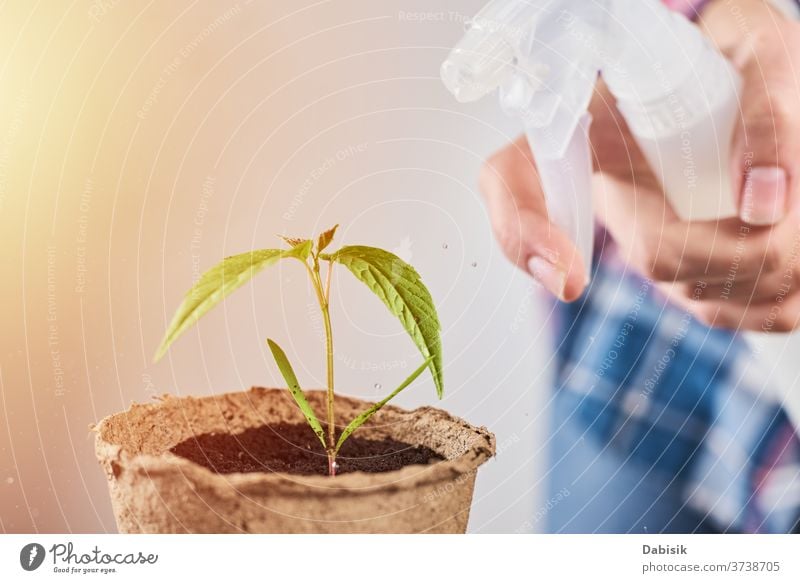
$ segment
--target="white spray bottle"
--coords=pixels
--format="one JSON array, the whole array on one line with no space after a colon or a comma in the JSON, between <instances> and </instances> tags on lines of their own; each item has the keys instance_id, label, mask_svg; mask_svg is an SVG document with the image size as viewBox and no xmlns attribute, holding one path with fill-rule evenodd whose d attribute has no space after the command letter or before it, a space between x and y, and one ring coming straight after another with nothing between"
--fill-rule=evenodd
<instances>
[{"instance_id":1,"label":"white spray bottle","mask_svg":"<svg viewBox=\"0 0 800 583\"><path fill-rule=\"evenodd\" d=\"M737 114L741 78L694 24L656 0L494 0L476 15L464 37L442 66L442 79L460 102L472 102L498 90L503 109L521 118L539 171L550 219L570 236L588 267L591 263L594 228L591 189L591 161L588 135L591 119L588 109L598 77L601 73L632 133L662 185L673 209L683 220L712 220L736 216L736 204L730 181L730 145ZM800 427L800 390L796 390L800 368L791 358L800 352L800 335L754 334L748 336L766 368L765 376L782 391L780 396L796 425Z\"/></svg>"}]
</instances>

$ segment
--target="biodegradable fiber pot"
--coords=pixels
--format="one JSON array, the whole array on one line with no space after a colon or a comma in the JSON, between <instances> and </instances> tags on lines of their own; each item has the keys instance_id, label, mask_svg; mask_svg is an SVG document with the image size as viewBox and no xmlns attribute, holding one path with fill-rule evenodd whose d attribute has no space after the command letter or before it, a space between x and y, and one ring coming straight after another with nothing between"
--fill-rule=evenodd
<instances>
[{"instance_id":1,"label":"biodegradable fiber pot","mask_svg":"<svg viewBox=\"0 0 800 583\"><path fill-rule=\"evenodd\" d=\"M203 443L203 437L224 436L236 443L237 437L257 430L279 435L279 428L305 423L301 414L286 390L254 388L249 391L199 398L164 398L155 404L134 405L127 411L106 417L96 428L96 454L107 475L114 512L119 530L125 533L462 533L466 531L477 468L495 453L495 437L484 428L476 428L440 410L428 407L410 411L387 405L353 436L372 442L403 443L439 455L442 460L376 473L354 471L334 477L263 471L217 473L205 465L173 453L179 444ZM361 400L336 396L336 419L349 420L371 405ZM324 391L307 391L308 400L317 411L324 410ZM308 428L311 444L316 439ZM294 447L311 447L305 442Z\"/></svg>"}]
</instances>

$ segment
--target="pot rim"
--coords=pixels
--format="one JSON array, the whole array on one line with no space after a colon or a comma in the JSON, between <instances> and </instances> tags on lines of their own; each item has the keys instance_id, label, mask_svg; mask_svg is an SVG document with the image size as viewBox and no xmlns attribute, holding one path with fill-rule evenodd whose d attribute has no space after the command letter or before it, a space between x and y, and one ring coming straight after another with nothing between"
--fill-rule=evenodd
<instances>
[{"instance_id":1,"label":"pot rim","mask_svg":"<svg viewBox=\"0 0 800 583\"><path fill-rule=\"evenodd\" d=\"M145 404L134 403L126 410L106 416L93 428L96 433L95 449L98 460L116 465L119 471L132 471L151 476L178 474L196 483L215 487L232 488L242 494L278 493L282 495L305 497L312 488L317 496L349 496L380 491L390 492L463 479L477 472L477 468L495 454L495 436L484 427L476 427L443 410L428 406L409 410L387 404L382 410L404 416L433 415L432 419L459 425L472 433L470 444L460 456L426 465L413 464L388 472L370 473L359 471L349 472L332 479L328 476L291 474L284 472L257 472L220 474L167 450L157 455L130 452L121 445L106 438L105 430L113 420L140 408L155 409L180 402L210 400L251 393L260 393L265 396L284 394L287 389L253 387L248 391L234 391L201 397L189 396L179 397L166 395L157 402ZM337 395L337 399L363 404L372 404L359 398ZM310 390L307 394L325 392Z\"/></svg>"}]
</instances>

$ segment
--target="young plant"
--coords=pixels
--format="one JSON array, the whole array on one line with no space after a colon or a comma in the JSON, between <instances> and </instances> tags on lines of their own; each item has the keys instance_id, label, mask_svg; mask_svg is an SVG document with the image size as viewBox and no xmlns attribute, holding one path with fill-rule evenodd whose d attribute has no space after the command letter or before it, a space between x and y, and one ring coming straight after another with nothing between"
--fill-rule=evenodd
<instances>
[{"instance_id":1,"label":"young plant","mask_svg":"<svg viewBox=\"0 0 800 583\"><path fill-rule=\"evenodd\" d=\"M296 259L306 267L322 313L326 343L327 382L326 405L327 435L309 403L284 352L277 343L268 338L267 343L292 396L327 453L329 474L334 477L337 468L336 457L346 439L387 403L415 380L426 369L430 369L439 399L443 394L442 357L439 319L430 294L416 270L394 254L378 248L363 246L346 246L333 253L323 253L332 241L338 225L322 233L315 241L308 239L283 238L290 249L264 249L229 257L205 273L187 294L174 316L155 356L156 362L163 356L171 344L203 315L263 269L283 259ZM385 398L357 416L345 427L337 439L334 411L334 355L330 311L330 284L334 264L343 265L380 298L392 314L398 318L425 360L409 377ZM324 280L320 264L326 264Z\"/></svg>"}]
</instances>

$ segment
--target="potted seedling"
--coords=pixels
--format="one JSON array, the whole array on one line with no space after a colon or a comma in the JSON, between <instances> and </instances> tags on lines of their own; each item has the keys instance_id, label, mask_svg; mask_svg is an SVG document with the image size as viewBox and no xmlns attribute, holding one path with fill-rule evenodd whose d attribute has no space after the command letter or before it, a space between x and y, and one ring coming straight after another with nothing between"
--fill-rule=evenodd
<instances>
[{"instance_id":1,"label":"potted seedling","mask_svg":"<svg viewBox=\"0 0 800 583\"><path fill-rule=\"evenodd\" d=\"M440 398L443 393L443 367L439 320L430 294L416 270L394 254L369 246L346 246L329 253L336 226L313 239L284 239L289 248L260 250L229 257L205 273L187 294L175 315L156 354L156 360L203 315L262 270L282 260L300 261L307 271L321 311L325 334L326 390L303 390L285 353L272 338L266 343L289 389L257 389L202 398L162 398L156 403L132 406L129 410L106 418L96 428L96 453L107 474L117 524L122 532L465 532L476 471L494 452L494 435L429 406L409 412L386 404L428 369ZM343 266L374 293L401 323L421 354L421 364L401 383L377 404L340 396L334 392L334 353L330 309L331 279L335 266Z\"/></svg>"}]
</instances>

